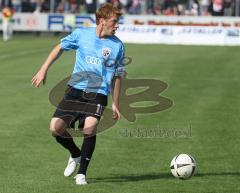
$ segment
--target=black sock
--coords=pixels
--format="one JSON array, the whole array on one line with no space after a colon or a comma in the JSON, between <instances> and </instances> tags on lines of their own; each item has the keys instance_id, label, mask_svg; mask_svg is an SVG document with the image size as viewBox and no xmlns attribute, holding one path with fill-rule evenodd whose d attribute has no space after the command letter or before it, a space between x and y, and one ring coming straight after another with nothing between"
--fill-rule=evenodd
<instances>
[{"instance_id":1,"label":"black sock","mask_svg":"<svg viewBox=\"0 0 240 193\"><path fill-rule=\"evenodd\" d=\"M82 151L81 156L80 167L78 173L78 174L82 174L86 175L86 172L91 158L95 148L96 140L96 134L95 136L87 137L85 137L82 145Z\"/></svg>"},{"instance_id":2,"label":"black sock","mask_svg":"<svg viewBox=\"0 0 240 193\"><path fill-rule=\"evenodd\" d=\"M80 150L76 145L73 140L73 138L66 138L59 136L57 136L55 137L57 142L59 143L64 147L69 150L70 153L72 158L75 158L80 156L81 155L81 151Z\"/></svg>"}]
</instances>

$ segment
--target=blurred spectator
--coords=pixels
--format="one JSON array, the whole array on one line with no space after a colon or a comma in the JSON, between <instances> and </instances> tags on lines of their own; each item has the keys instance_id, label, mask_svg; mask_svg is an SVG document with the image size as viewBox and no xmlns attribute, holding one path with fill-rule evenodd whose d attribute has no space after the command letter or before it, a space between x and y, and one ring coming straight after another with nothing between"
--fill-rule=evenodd
<instances>
[{"instance_id":1,"label":"blurred spectator","mask_svg":"<svg viewBox=\"0 0 240 193\"><path fill-rule=\"evenodd\" d=\"M224 14L224 1L222 0L212 0L209 7L209 12L210 12L212 16L223 16Z\"/></svg>"},{"instance_id":2,"label":"blurred spectator","mask_svg":"<svg viewBox=\"0 0 240 193\"><path fill-rule=\"evenodd\" d=\"M121 10L123 10L124 6L123 5L120 1L121 0L109 0L108 2L113 4Z\"/></svg>"},{"instance_id":3,"label":"blurred spectator","mask_svg":"<svg viewBox=\"0 0 240 193\"><path fill-rule=\"evenodd\" d=\"M86 5L86 9L87 13L91 13L89 14L93 13L91 14L95 13L97 6L97 4L96 0L85 0Z\"/></svg>"},{"instance_id":4,"label":"blurred spectator","mask_svg":"<svg viewBox=\"0 0 240 193\"><path fill-rule=\"evenodd\" d=\"M140 0L129 0L127 4L127 12L130 14L141 14L141 5Z\"/></svg>"},{"instance_id":5,"label":"blurred spectator","mask_svg":"<svg viewBox=\"0 0 240 193\"><path fill-rule=\"evenodd\" d=\"M233 0L225 0L224 3L224 16L234 16L234 11L235 1Z\"/></svg>"},{"instance_id":6,"label":"blurred spectator","mask_svg":"<svg viewBox=\"0 0 240 193\"><path fill-rule=\"evenodd\" d=\"M19 0L13 0L13 5L15 9L15 11L16 9L18 13L20 9L21 11L22 12L31 12L40 11L40 9L43 4L44 3L40 0L21 0L19 3Z\"/></svg>"},{"instance_id":7,"label":"blurred spectator","mask_svg":"<svg viewBox=\"0 0 240 193\"><path fill-rule=\"evenodd\" d=\"M50 0L43 0L41 6L41 12L50 12Z\"/></svg>"},{"instance_id":8,"label":"blurred spectator","mask_svg":"<svg viewBox=\"0 0 240 193\"><path fill-rule=\"evenodd\" d=\"M64 8L64 2L60 0L61 1L58 0L56 3L56 12L59 13L63 13L65 11Z\"/></svg>"},{"instance_id":9,"label":"blurred spectator","mask_svg":"<svg viewBox=\"0 0 240 193\"><path fill-rule=\"evenodd\" d=\"M70 8L70 12L73 13L78 13L78 5L76 0L69 0Z\"/></svg>"},{"instance_id":10,"label":"blurred spectator","mask_svg":"<svg viewBox=\"0 0 240 193\"><path fill-rule=\"evenodd\" d=\"M182 15L186 15L188 11L186 10L186 6L183 4L178 4L177 7L178 14L179 16Z\"/></svg>"},{"instance_id":11,"label":"blurred spectator","mask_svg":"<svg viewBox=\"0 0 240 193\"><path fill-rule=\"evenodd\" d=\"M108 2L112 3L118 7L123 13L130 14L143 14L166 15L185 15L196 16L201 15L205 16L209 15L218 16L235 16L235 3L239 1L231 0L54 0L54 7L52 7L51 0L0 0L0 8L2 9L5 5L9 6L13 8L15 12L49 12L52 10L57 13L65 13L84 14L88 13L90 14L95 13L96 9L102 4Z\"/></svg>"},{"instance_id":12,"label":"blurred spectator","mask_svg":"<svg viewBox=\"0 0 240 193\"><path fill-rule=\"evenodd\" d=\"M165 0L163 6L163 14L167 16L178 15L177 2L174 0Z\"/></svg>"},{"instance_id":13,"label":"blurred spectator","mask_svg":"<svg viewBox=\"0 0 240 193\"><path fill-rule=\"evenodd\" d=\"M4 7L12 8L13 7L12 0L0 0L0 5L2 10Z\"/></svg>"},{"instance_id":14,"label":"blurred spectator","mask_svg":"<svg viewBox=\"0 0 240 193\"><path fill-rule=\"evenodd\" d=\"M79 12L78 8L79 8L77 0L69 0L61 2L62 3L64 8L64 12L71 13L77 13Z\"/></svg>"},{"instance_id":15,"label":"blurred spectator","mask_svg":"<svg viewBox=\"0 0 240 193\"><path fill-rule=\"evenodd\" d=\"M22 0L22 5L21 3L22 7L22 12L33 12L35 10L34 5L33 7L30 0Z\"/></svg>"},{"instance_id":16,"label":"blurred spectator","mask_svg":"<svg viewBox=\"0 0 240 193\"><path fill-rule=\"evenodd\" d=\"M15 12L21 12L22 10L21 0L12 0L12 2L13 8Z\"/></svg>"},{"instance_id":17,"label":"blurred spectator","mask_svg":"<svg viewBox=\"0 0 240 193\"><path fill-rule=\"evenodd\" d=\"M32 6L33 11L35 11L37 7L37 1L39 0L30 0L31 8Z\"/></svg>"},{"instance_id":18,"label":"blurred spectator","mask_svg":"<svg viewBox=\"0 0 240 193\"><path fill-rule=\"evenodd\" d=\"M87 11L86 8L85 0L77 0L78 4L78 9L80 14L86 14Z\"/></svg>"},{"instance_id":19,"label":"blurred spectator","mask_svg":"<svg viewBox=\"0 0 240 193\"><path fill-rule=\"evenodd\" d=\"M158 15L163 14L164 0L154 0L153 14Z\"/></svg>"},{"instance_id":20,"label":"blurred spectator","mask_svg":"<svg viewBox=\"0 0 240 193\"><path fill-rule=\"evenodd\" d=\"M153 14L154 12L154 0L148 0L146 3L146 13L149 14Z\"/></svg>"},{"instance_id":21,"label":"blurred spectator","mask_svg":"<svg viewBox=\"0 0 240 193\"><path fill-rule=\"evenodd\" d=\"M12 38L13 30L12 22L11 22L13 14L14 14L14 12L10 6L12 5L9 3L4 2L2 11L2 26L3 36L3 40L6 41L10 40Z\"/></svg>"},{"instance_id":22,"label":"blurred spectator","mask_svg":"<svg viewBox=\"0 0 240 193\"><path fill-rule=\"evenodd\" d=\"M201 0L200 3L200 14L204 16L206 16L210 14L209 12L210 0Z\"/></svg>"},{"instance_id":23,"label":"blurred spectator","mask_svg":"<svg viewBox=\"0 0 240 193\"><path fill-rule=\"evenodd\" d=\"M193 16L197 16L200 15L200 6L198 0L189 0L188 3L186 14L187 15Z\"/></svg>"}]
</instances>

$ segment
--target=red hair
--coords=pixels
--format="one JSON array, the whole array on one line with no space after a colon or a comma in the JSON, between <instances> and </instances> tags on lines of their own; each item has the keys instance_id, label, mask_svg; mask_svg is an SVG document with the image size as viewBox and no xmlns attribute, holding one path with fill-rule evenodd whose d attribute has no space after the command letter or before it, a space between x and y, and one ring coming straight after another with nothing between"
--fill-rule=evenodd
<instances>
[{"instance_id":1,"label":"red hair","mask_svg":"<svg viewBox=\"0 0 240 193\"><path fill-rule=\"evenodd\" d=\"M117 7L110 3L106 3L104 4L97 10L95 16L96 14L96 23L98 26L100 18L107 19L109 19L111 16L116 15L118 17L119 17L123 14L121 12Z\"/></svg>"}]
</instances>

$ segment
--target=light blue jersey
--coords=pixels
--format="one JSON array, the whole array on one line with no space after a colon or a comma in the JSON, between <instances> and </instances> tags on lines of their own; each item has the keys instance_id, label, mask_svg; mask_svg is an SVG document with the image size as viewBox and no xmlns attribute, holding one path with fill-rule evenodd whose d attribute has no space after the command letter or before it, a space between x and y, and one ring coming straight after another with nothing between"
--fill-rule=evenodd
<instances>
[{"instance_id":1,"label":"light blue jersey","mask_svg":"<svg viewBox=\"0 0 240 193\"><path fill-rule=\"evenodd\" d=\"M73 72L68 84L73 87L77 89L81 89L87 92L93 92L100 93L108 96L111 91L111 83L114 76L124 76L124 56L125 52L123 43L115 36L110 36L105 39L100 39L96 34L96 27L91 27L89 28L78 28L72 32L72 33L61 40L61 48L66 51L73 49L76 50L76 60Z\"/></svg>"}]
</instances>

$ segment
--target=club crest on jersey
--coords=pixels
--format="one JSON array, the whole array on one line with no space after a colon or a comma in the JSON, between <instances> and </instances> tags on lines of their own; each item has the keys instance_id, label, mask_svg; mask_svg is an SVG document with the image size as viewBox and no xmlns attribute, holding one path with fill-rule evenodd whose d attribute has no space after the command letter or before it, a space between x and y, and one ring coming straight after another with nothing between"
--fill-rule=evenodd
<instances>
[{"instance_id":1,"label":"club crest on jersey","mask_svg":"<svg viewBox=\"0 0 240 193\"><path fill-rule=\"evenodd\" d=\"M104 59L108 59L108 57L109 57L111 53L111 49L106 47L102 49L102 55Z\"/></svg>"}]
</instances>

